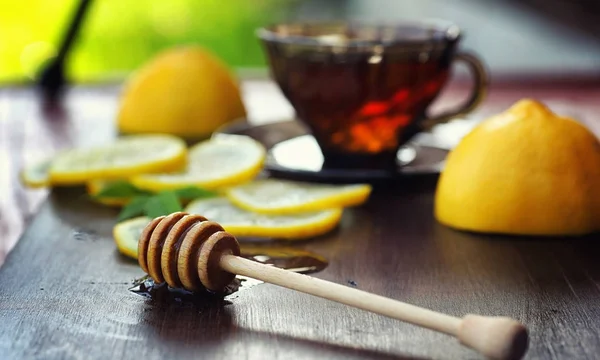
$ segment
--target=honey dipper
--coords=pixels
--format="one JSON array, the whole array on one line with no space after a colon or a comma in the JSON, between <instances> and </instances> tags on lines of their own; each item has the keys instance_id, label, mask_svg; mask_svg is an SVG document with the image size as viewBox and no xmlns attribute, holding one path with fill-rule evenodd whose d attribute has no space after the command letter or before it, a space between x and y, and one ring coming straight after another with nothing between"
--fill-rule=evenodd
<instances>
[{"instance_id":1,"label":"honey dipper","mask_svg":"<svg viewBox=\"0 0 600 360\"><path fill-rule=\"evenodd\" d=\"M236 275L241 275L334 301L440 332L456 337L460 343L467 346L492 359L520 359L526 351L528 343L528 335L526 327L514 319L503 317L488 317L470 314L459 318L426 309L338 284L263 264L240 257L240 248L237 239L222 228L218 223L208 220L203 216L181 212L177 212L169 215L155 218L143 230L138 243L138 260L141 267L156 283L166 282L171 288L181 288L191 291L202 291L207 289L214 292L219 292L232 282Z\"/></svg>"}]
</instances>

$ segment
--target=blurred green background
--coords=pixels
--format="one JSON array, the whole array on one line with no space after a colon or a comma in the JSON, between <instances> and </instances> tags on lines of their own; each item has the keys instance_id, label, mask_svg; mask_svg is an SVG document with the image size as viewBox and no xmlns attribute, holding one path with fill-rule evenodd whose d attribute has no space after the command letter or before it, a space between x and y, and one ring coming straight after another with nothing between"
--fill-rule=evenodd
<instances>
[{"instance_id":1,"label":"blurred green background","mask_svg":"<svg viewBox=\"0 0 600 360\"><path fill-rule=\"evenodd\" d=\"M236 67L261 67L266 63L255 35L255 28L285 17L292 9L297 0L96 0L91 3L78 39L69 58L68 74L71 79L80 82L94 82L121 78L162 49L179 44L200 44L210 49L230 65ZM7 83L30 81L35 78L41 65L55 56L66 27L80 0L0 0L0 82Z\"/></svg>"},{"instance_id":2,"label":"blurred green background","mask_svg":"<svg viewBox=\"0 0 600 360\"><path fill-rule=\"evenodd\" d=\"M92 82L119 81L158 52L171 46L194 43L207 47L236 70L247 68L263 68L266 64L262 49L255 35L256 28L274 22L294 20L341 18L375 21L396 21L402 18L442 18L456 22L464 31L465 37L460 47L478 54L487 65L493 78L521 79L524 75L537 78L600 79L600 38L593 24L600 24L600 7L583 7L584 0L575 3L563 0L270 0L93 0L84 21L80 35L68 60L67 75L70 82ZM33 80L43 63L55 55L68 24L80 0L0 0L0 84L21 83ZM554 9L554 13L569 13L574 15L562 20L547 14ZM572 4L568 12L559 9L568 4ZM580 24L589 24L586 31ZM597 14L588 19L585 14Z\"/></svg>"}]
</instances>

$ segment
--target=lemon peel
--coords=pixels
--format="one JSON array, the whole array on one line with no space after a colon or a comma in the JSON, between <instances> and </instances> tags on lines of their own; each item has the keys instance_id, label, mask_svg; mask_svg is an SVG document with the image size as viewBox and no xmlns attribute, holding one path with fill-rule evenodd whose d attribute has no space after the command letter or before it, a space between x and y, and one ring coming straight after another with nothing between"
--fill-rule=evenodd
<instances>
[{"instance_id":1,"label":"lemon peel","mask_svg":"<svg viewBox=\"0 0 600 360\"><path fill-rule=\"evenodd\" d=\"M436 189L434 215L439 222L453 228L475 232L540 236L559 236L582 235L600 231L600 143L594 134L583 125L573 119L555 114L541 102L530 99L523 99L504 112L486 119L473 129L448 155L445 167L440 176Z\"/></svg>"},{"instance_id":2,"label":"lemon peel","mask_svg":"<svg viewBox=\"0 0 600 360\"><path fill-rule=\"evenodd\" d=\"M148 173L170 171L174 171L185 166L187 151L186 143L180 138L168 135L132 135L121 137L111 143L105 145L86 148L75 148L64 151L52 159L48 172L50 185L76 185L85 184L89 181L100 179L119 179L142 173Z\"/></svg>"},{"instance_id":3,"label":"lemon peel","mask_svg":"<svg viewBox=\"0 0 600 360\"><path fill-rule=\"evenodd\" d=\"M188 161L186 169L180 172L157 174L141 174L130 179L131 183L141 189L155 192L189 186L194 186L209 190L217 189L244 183L253 179L262 171L266 155L266 149L261 143L247 136L235 135L222 135L199 143L191 147L188 152Z\"/></svg>"},{"instance_id":4,"label":"lemon peel","mask_svg":"<svg viewBox=\"0 0 600 360\"><path fill-rule=\"evenodd\" d=\"M306 213L282 215L273 215L261 214L244 210L234 205L225 197L195 200L185 207L185 212L201 215L220 224L225 230L238 237L262 237L295 240L309 238L325 234L337 226L343 213L343 208L334 208L326 210Z\"/></svg>"},{"instance_id":5,"label":"lemon peel","mask_svg":"<svg viewBox=\"0 0 600 360\"><path fill-rule=\"evenodd\" d=\"M357 206L363 204L368 198L372 189L370 185L366 184L342 185L334 185L271 179L260 179L227 189L225 193L231 202L241 208L251 211L266 214L289 214L323 210L331 208L339 208Z\"/></svg>"}]
</instances>

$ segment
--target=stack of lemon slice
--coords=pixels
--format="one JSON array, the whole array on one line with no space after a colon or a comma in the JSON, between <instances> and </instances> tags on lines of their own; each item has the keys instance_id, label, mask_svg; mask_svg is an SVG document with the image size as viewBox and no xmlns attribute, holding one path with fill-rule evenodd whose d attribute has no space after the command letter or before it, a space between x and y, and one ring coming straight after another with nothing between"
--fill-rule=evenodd
<instances>
[{"instance_id":1,"label":"stack of lemon slice","mask_svg":"<svg viewBox=\"0 0 600 360\"><path fill-rule=\"evenodd\" d=\"M128 178L129 182L139 190L155 193L160 191L178 189L189 187L196 187L201 189L218 191L228 186L232 186L250 181L261 172L266 154L265 146L249 137L234 135L221 135L199 143L189 148L187 152L187 164L178 171L166 172L142 172ZM88 193L96 200L107 205L123 206L131 200L127 197L103 196L98 196L106 187L110 186L112 182L99 179L88 181L87 186Z\"/></svg>"},{"instance_id":2,"label":"stack of lemon slice","mask_svg":"<svg viewBox=\"0 0 600 360\"><path fill-rule=\"evenodd\" d=\"M371 190L370 185L346 185L342 186L306 183L267 179L269 180L256 180L226 189L224 195L191 201L185 208L185 212L201 215L222 225L225 230L238 237L261 237L294 240L306 239L327 233L336 228L340 221L345 207L360 205L367 200ZM137 242L143 228L151 219L147 217L137 217L117 224L114 228L113 235L120 251L124 254L133 258L137 258Z\"/></svg>"},{"instance_id":3,"label":"stack of lemon slice","mask_svg":"<svg viewBox=\"0 0 600 360\"><path fill-rule=\"evenodd\" d=\"M260 178L267 152L263 145L249 137L236 135L219 135L188 148L181 139L168 135L135 135L120 138L111 144L92 148L68 150L47 161L32 165L21 173L24 184L34 187L84 185L92 199L107 205L123 207L132 201L131 196L102 195L104 190L116 181L125 182L137 191L150 194L192 187L211 191L213 196L190 199L183 211L202 215L221 224L226 230L238 237L261 237L293 240L310 238L329 232L339 224L344 208L363 204L370 195L371 187L365 184L349 185L331 185ZM138 239L142 229L151 219L147 216L138 216L116 223L113 233L118 249L127 256L136 257Z\"/></svg>"}]
</instances>

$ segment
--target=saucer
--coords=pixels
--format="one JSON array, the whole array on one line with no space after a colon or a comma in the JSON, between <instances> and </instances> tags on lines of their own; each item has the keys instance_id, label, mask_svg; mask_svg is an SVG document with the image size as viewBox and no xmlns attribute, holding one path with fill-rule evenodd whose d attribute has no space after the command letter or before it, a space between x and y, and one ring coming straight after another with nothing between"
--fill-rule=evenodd
<instances>
[{"instance_id":1,"label":"saucer","mask_svg":"<svg viewBox=\"0 0 600 360\"><path fill-rule=\"evenodd\" d=\"M267 157L265 163L265 169L271 176L302 181L333 182L367 182L385 180L390 180L407 177L439 174L443 167L448 150L428 144L418 136L400 149L397 155L397 166L396 171L390 171L371 169L323 169L323 156L317 142L299 122L291 120L263 125L251 125L245 122L238 122L222 129L217 132L223 134L245 135L251 137L260 142L267 148Z\"/></svg>"}]
</instances>

